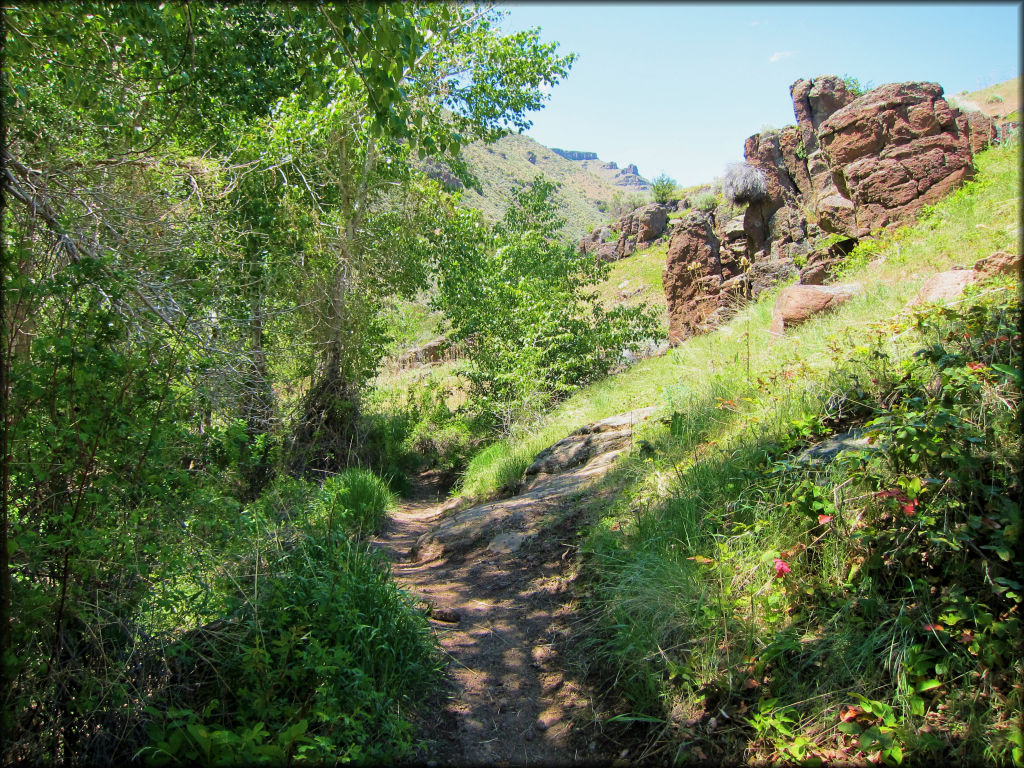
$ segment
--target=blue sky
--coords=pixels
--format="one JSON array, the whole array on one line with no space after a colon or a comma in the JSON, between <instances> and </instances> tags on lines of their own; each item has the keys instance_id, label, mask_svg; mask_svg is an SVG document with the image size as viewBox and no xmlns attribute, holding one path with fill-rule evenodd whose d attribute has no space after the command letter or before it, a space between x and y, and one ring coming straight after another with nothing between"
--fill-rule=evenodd
<instances>
[{"instance_id":1,"label":"blue sky","mask_svg":"<svg viewBox=\"0 0 1024 768\"><path fill-rule=\"evenodd\" d=\"M863 85L923 79L940 83L948 94L976 90L1020 75L1020 3L809 4L753 3L696 4L686 3L526 3L501 3L508 14L501 27L506 30L541 27L543 39L560 42L559 52L575 51L580 55L567 79L552 89L549 105L533 116L534 127L526 133L547 146L596 152L604 160L635 164L648 180L664 172L684 186L710 181L729 163L742 160L743 140L767 127L780 127L795 122L788 88L796 79L828 74L855 76Z\"/></svg>"}]
</instances>

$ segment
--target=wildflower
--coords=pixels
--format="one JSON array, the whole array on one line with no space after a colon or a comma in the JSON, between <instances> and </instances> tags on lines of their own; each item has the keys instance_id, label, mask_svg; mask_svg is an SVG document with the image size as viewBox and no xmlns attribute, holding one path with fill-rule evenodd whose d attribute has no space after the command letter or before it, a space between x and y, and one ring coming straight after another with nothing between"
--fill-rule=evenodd
<instances>
[{"instance_id":1,"label":"wildflower","mask_svg":"<svg viewBox=\"0 0 1024 768\"><path fill-rule=\"evenodd\" d=\"M788 563L784 560L776 557L773 561L773 565L776 573L776 578L781 578L786 574L791 572L791 569Z\"/></svg>"},{"instance_id":2,"label":"wildflower","mask_svg":"<svg viewBox=\"0 0 1024 768\"><path fill-rule=\"evenodd\" d=\"M970 362L966 364L966 367L973 371L978 371L983 370L987 367L982 363L974 361L975 362Z\"/></svg>"},{"instance_id":3,"label":"wildflower","mask_svg":"<svg viewBox=\"0 0 1024 768\"><path fill-rule=\"evenodd\" d=\"M909 516L913 516L915 512L918 505L918 499L914 499L902 505L902 510Z\"/></svg>"}]
</instances>

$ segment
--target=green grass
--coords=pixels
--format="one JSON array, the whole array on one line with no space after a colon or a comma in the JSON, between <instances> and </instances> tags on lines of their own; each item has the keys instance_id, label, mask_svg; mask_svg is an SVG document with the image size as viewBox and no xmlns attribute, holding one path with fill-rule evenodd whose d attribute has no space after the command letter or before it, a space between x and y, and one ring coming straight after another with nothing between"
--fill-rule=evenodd
<instances>
[{"instance_id":1,"label":"green grass","mask_svg":"<svg viewBox=\"0 0 1024 768\"><path fill-rule=\"evenodd\" d=\"M583 574L590 617L579 653L623 709L657 721L649 750L684 762L701 754L726 762L820 759L847 762L925 760L1020 763L1021 631L1015 612L1021 597L1006 597L1002 580L1022 566L1017 532L1004 539L999 526L1020 527L1019 492L1012 483L1020 452L1019 389L1005 372L1020 367L1017 285L1012 278L999 279L949 311L906 313L902 309L927 275L951 266L966 266L996 250L1019 252L1018 149L999 148L979 157L980 179L939 204L918 226L858 249L844 275L865 290L841 309L800 326L773 344L766 337L773 295L744 310L715 334L692 339L668 355L579 393L539 429L507 447L508 461L492 446L488 469L497 475L566 426L641 405L659 404L672 421L653 423L643 435L654 449L628 457L607 480L618 498L603 509L587 540ZM802 446L882 414L877 438L888 450L818 468L794 462ZM897 526L900 504L873 491L893 488L923 502L914 517ZM979 522L982 508L1001 516L991 529ZM792 570L776 578L775 560Z\"/></svg>"},{"instance_id":2,"label":"green grass","mask_svg":"<svg viewBox=\"0 0 1024 768\"><path fill-rule=\"evenodd\" d=\"M822 370L830 365L829 350L833 335L847 333L898 312L931 273L953 266L971 266L976 259L998 250L1018 251L1017 149L1000 147L978 156L978 164L983 183L971 183L938 205L920 225L879 241L864 241L851 255L843 280L861 282L865 290L835 313L826 314L787 333L782 339L771 343L767 332L778 289L764 293L757 302L743 309L714 334L695 337L662 357L648 360L577 392L537 423L519 428L511 438L497 442L471 461L461 484L462 492L479 499L496 493L512 469L501 466L506 460L516 466L581 425L622 412L651 405L674 406L709 375L735 376L745 384L774 376L801 375L809 370ZM608 295L630 270L652 284L658 250L653 249L647 254L620 261L601 291Z\"/></svg>"},{"instance_id":3,"label":"green grass","mask_svg":"<svg viewBox=\"0 0 1024 768\"><path fill-rule=\"evenodd\" d=\"M668 325L667 312L667 305L664 295L662 277L668 246L668 242L660 242L653 245L613 264L607 279L597 287L599 299L608 307L623 305L628 306L645 305L657 307L663 312L663 327L667 330Z\"/></svg>"},{"instance_id":4,"label":"green grass","mask_svg":"<svg viewBox=\"0 0 1024 768\"><path fill-rule=\"evenodd\" d=\"M512 134L490 145L472 143L462 153L481 184L482 194L473 190L465 190L464 205L481 210L491 220L500 220L516 189L539 174L562 185L555 198L558 215L566 220L562 233L569 239L578 239L606 222L608 215L600 209L610 206L617 191L624 196L631 188L615 186L612 179L614 172L585 169L582 163L565 159L525 135Z\"/></svg>"}]
</instances>

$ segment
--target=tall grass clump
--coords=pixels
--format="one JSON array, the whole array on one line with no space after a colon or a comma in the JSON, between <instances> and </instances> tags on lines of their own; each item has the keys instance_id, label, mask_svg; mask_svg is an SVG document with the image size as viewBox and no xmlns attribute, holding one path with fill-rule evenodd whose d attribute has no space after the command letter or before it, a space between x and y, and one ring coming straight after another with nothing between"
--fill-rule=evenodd
<instances>
[{"instance_id":1,"label":"tall grass clump","mask_svg":"<svg viewBox=\"0 0 1024 768\"><path fill-rule=\"evenodd\" d=\"M321 525L328 531L333 531L337 526L346 536L357 537L378 532L386 520L389 509L394 506L395 496L384 481L372 472L361 468L350 468L324 480L317 498L309 513L309 521L314 524Z\"/></svg>"},{"instance_id":2,"label":"tall grass clump","mask_svg":"<svg viewBox=\"0 0 1024 768\"><path fill-rule=\"evenodd\" d=\"M764 199L767 195L767 184L763 171L747 163L734 163L727 166L721 182L722 192L726 199L733 203L751 203Z\"/></svg>"},{"instance_id":3,"label":"tall grass clump","mask_svg":"<svg viewBox=\"0 0 1024 768\"><path fill-rule=\"evenodd\" d=\"M1009 276L973 288L953 306L902 309L924 276L951 263L967 264L998 249L1017 253L1017 149L1004 147L979 156L980 179L929 211L920 225L888 239L849 274L865 282L864 293L834 314L806 323L771 347L744 344L766 321L770 303L744 310L709 343L693 338L675 352L680 377L660 395L672 415L646 455L630 457L617 474L626 489L589 538L584 570L593 608L583 652L630 722L655 722L645 755L677 760L859 762L946 761L1018 764L1024 756L1019 713L1024 705L1024 639L1018 611L1024 598L1019 466L1022 345L1019 288Z\"/></svg>"},{"instance_id":4,"label":"tall grass clump","mask_svg":"<svg viewBox=\"0 0 1024 768\"><path fill-rule=\"evenodd\" d=\"M139 660L153 681L138 755L155 764L231 764L307 762L390 762L409 758L416 746L414 729L407 716L436 681L441 664L426 618L394 583L386 560L362 538L379 527L394 498L384 481L365 469L348 469L320 485L299 479L280 477L243 511L228 538L210 551L198 546L192 568L171 585L166 604L177 607L182 593L192 595L189 604L202 606L188 632L163 632L160 665ZM156 596L156 614L164 598Z\"/></svg>"}]
</instances>

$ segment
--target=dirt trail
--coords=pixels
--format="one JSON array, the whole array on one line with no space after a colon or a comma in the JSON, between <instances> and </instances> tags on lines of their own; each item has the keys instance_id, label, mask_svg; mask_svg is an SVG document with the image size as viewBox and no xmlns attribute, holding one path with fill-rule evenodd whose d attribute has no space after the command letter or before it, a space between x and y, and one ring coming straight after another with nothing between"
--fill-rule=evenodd
<instances>
[{"instance_id":1,"label":"dirt trail","mask_svg":"<svg viewBox=\"0 0 1024 768\"><path fill-rule=\"evenodd\" d=\"M580 492L592 480L603 475L623 446L604 442L594 454L575 453L569 467L553 476L544 474L517 497L450 513L437 478L422 476L414 495L393 514L384 533L374 541L391 558L396 581L430 608L431 623L448 658L448 689L422 726L430 741L426 765L555 765L582 762L607 762L610 757L583 733L582 726L594 720L593 704L584 684L568 671L561 658L571 646L578 608L572 592L579 517L585 510L586 498Z\"/></svg>"}]
</instances>

